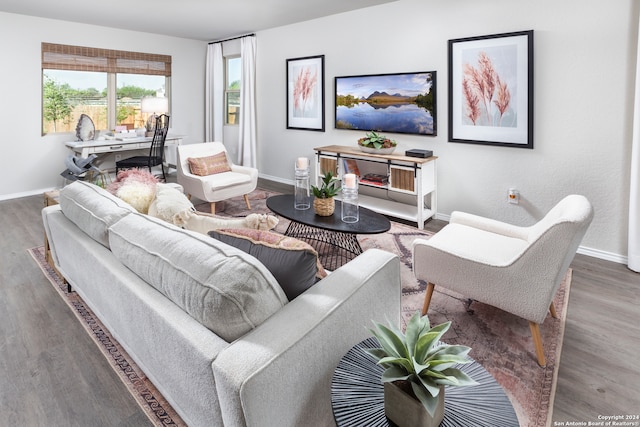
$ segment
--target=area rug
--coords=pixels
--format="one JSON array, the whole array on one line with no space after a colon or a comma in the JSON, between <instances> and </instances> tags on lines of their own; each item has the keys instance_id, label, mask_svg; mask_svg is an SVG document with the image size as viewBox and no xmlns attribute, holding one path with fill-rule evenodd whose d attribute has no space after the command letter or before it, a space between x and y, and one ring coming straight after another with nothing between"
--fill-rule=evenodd
<instances>
[{"instance_id":1,"label":"area rug","mask_svg":"<svg viewBox=\"0 0 640 427\"><path fill-rule=\"evenodd\" d=\"M544 369L538 365L528 321L495 308L478 302L470 303L464 296L436 286L428 314L432 324L439 324L449 320L453 323L443 340L451 344L467 345L473 349L470 355L484 366L505 390L513 405L522 427L544 427L550 424L557 379L557 367L559 363L564 331L571 278L571 270L569 270L555 298L554 302L559 318L555 319L549 315L540 327L547 365ZM392 221L390 232L377 235L359 235L358 239L363 249L378 248L396 253L401 261L402 301L403 327L414 313L422 308L426 283L415 278L412 272L412 243L417 238L428 239L433 233L419 230L415 227ZM217 205L217 214L222 216L241 217L251 213L269 213L266 203L266 198L279 193L265 190L256 190L248 196L252 209L248 211L242 196L227 200L222 206ZM289 221L281 217L275 230L282 233L286 230ZM199 204L195 208L206 212L209 204Z\"/></svg>"},{"instance_id":2,"label":"area rug","mask_svg":"<svg viewBox=\"0 0 640 427\"><path fill-rule=\"evenodd\" d=\"M442 340L452 344L460 344L472 347L470 355L484 366L504 389L512 403L522 427L545 427L550 423L557 378L557 369L562 345L572 271L569 270L555 298L554 302L559 318L554 320L549 315L540 328L547 362L545 369L538 366L528 321L475 301L470 306L464 296L436 287L428 314L432 325L451 320L452 326ZM43 246L29 250L45 275L77 316L136 400L156 426L179 426L185 424L153 385L75 292L68 293L65 284L45 260ZM377 235L357 236L363 249L378 248L395 253L401 259L402 303L403 327L414 312L421 310L426 284L415 279L412 272L412 243L417 238L428 238L434 234L392 220L389 232ZM216 206L218 215L236 217L244 216L250 213L269 213L266 203L266 198L279 193L257 189L248 196L253 209L247 210L243 197L230 199ZM280 217L275 231L284 233L289 221ZM196 205L197 210L208 212L209 203Z\"/></svg>"},{"instance_id":3,"label":"area rug","mask_svg":"<svg viewBox=\"0 0 640 427\"><path fill-rule=\"evenodd\" d=\"M50 265L45 261L44 246L28 249L30 253L46 277L70 308L107 360L154 426L186 426L186 424L175 411L132 359L76 292L68 292L67 285Z\"/></svg>"}]
</instances>

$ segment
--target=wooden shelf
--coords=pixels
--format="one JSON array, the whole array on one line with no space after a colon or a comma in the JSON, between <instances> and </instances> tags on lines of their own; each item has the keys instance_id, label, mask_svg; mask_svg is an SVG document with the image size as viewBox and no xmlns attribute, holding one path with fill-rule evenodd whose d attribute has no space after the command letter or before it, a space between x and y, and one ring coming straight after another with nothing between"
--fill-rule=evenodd
<instances>
[{"instance_id":1,"label":"wooden shelf","mask_svg":"<svg viewBox=\"0 0 640 427\"><path fill-rule=\"evenodd\" d=\"M384 155L365 153L355 147L331 145L316 148L316 186L319 181L321 175L328 170L335 171L340 180L345 172L344 160L354 160L358 174L361 178L368 173L387 175L389 179L388 183L382 186L364 183L360 183L361 187L376 189L387 195L397 194L412 197L414 202L404 202L367 194L359 194L359 205L368 208L382 214L410 221L416 222L420 229L424 229L424 223L435 215L437 211L436 186L436 163L437 157L421 158L411 157L395 153Z\"/></svg>"}]
</instances>

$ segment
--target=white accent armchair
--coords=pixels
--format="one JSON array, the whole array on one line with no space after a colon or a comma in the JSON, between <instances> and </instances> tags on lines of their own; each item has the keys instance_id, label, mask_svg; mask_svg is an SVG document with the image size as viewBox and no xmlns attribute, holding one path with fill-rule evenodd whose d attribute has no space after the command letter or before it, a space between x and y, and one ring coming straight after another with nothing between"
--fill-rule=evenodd
<instances>
[{"instance_id":1,"label":"white accent armchair","mask_svg":"<svg viewBox=\"0 0 640 427\"><path fill-rule=\"evenodd\" d=\"M211 156L227 150L222 142L206 142L202 143L181 145L177 147L177 181L184 189L189 198L193 196L210 203L211 214L215 214L215 203L230 198L243 195L248 209L252 209L247 195L257 187L258 169L233 164L228 160L231 171L204 176L195 175L191 173L188 158L194 158Z\"/></svg>"},{"instance_id":2,"label":"white accent armchair","mask_svg":"<svg viewBox=\"0 0 640 427\"><path fill-rule=\"evenodd\" d=\"M528 227L521 227L462 212L453 212L449 224L429 239L416 239L413 244L413 266L415 277L428 282L422 313L426 314L436 285L455 291L477 301L491 305L528 320L533 338L538 361L542 367L546 364L539 327L550 311L552 316L556 317L553 299L562 280L593 217L593 209L589 201L582 195L571 195L564 198L537 223Z\"/></svg>"}]
</instances>

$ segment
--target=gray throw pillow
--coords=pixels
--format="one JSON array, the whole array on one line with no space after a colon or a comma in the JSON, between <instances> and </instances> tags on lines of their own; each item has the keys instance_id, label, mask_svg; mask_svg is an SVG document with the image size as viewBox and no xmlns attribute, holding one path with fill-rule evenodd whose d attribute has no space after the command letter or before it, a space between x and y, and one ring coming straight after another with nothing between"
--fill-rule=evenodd
<instances>
[{"instance_id":1,"label":"gray throw pillow","mask_svg":"<svg viewBox=\"0 0 640 427\"><path fill-rule=\"evenodd\" d=\"M220 229L209 231L209 235L214 238L237 248L255 257L270 271L284 291L290 301L305 291L319 280L327 275L318 259L318 253L306 242L269 231L250 229Z\"/></svg>"}]
</instances>

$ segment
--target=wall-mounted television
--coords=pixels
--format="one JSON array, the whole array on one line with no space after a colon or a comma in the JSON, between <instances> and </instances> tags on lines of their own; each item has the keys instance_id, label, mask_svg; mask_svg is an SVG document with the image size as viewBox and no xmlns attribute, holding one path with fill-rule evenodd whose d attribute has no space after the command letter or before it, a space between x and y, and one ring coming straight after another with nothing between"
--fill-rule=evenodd
<instances>
[{"instance_id":1,"label":"wall-mounted television","mask_svg":"<svg viewBox=\"0 0 640 427\"><path fill-rule=\"evenodd\" d=\"M335 77L335 129L347 129L424 135L433 136L437 135L436 105L436 71L418 72Z\"/></svg>"}]
</instances>

